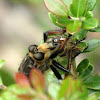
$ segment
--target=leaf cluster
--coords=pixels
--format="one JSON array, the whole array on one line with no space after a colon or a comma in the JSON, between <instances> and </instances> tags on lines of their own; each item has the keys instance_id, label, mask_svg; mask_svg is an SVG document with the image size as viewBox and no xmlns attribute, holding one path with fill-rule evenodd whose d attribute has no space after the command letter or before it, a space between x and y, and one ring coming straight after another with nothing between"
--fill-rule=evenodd
<instances>
[{"instance_id":1,"label":"leaf cluster","mask_svg":"<svg viewBox=\"0 0 100 100\"><path fill-rule=\"evenodd\" d=\"M95 18L93 18L93 14L92 11L96 4L97 0L44 0L45 5L49 11L48 15L49 15L50 20L56 25L62 28L66 28L67 32L70 34L75 34L79 29L83 28L90 31L99 31L100 33L99 27L100 25L98 25L99 21Z\"/></svg>"},{"instance_id":2,"label":"leaf cluster","mask_svg":"<svg viewBox=\"0 0 100 100\"><path fill-rule=\"evenodd\" d=\"M2 93L0 97L0 100L67 100L65 99L70 100L90 100L94 99L96 100L96 96L94 95L93 94L90 98L88 95L88 92L86 88L79 80L75 79L70 76L64 80L63 80L61 85L56 83L50 83L46 84L44 80L44 77L38 69L32 69L30 73L30 75L29 80L24 74L20 73L17 73L15 77L15 80L17 84L14 84L10 86L3 92ZM47 85L49 86L46 86Z\"/></svg>"}]
</instances>

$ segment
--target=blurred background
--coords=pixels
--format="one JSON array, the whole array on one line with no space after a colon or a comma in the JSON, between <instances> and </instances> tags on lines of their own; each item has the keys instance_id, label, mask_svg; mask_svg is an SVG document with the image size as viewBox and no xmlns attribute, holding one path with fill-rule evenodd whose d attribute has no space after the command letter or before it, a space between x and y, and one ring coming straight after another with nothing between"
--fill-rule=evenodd
<instances>
[{"instance_id":1,"label":"blurred background","mask_svg":"<svg viewBox=\"0 0 100 100\"><path fill-rule=\"evenodd\" d=\"M43 33L44 32L48 30L59 29L58 27L53 24L50 20L48 16L48 12L44 5L43 0L0 0L0 59L4 59L5 61L5 63L2 69L5 73L6 71L8 72L12 75L14 76L14 73L18 71L17 70L22 60L25 56L28 51L27 49L29 45L33 44L37 44L38 45L42 39ZM77 60L77 64L83 59L87 57L88 57L90 61L96 68L95 72L99 73L100 71L100 48L97 48L96 50L90 53L83 55L85 54L81 54L81 55L77 57L76 62ZM99 19L100 21L100 0L98 0L98 2L93 12L95 17ZM90 33L88 34L87 39L97 38L100 39L100 32L96 33ZM3 73L1 72L0 72L1 75ZM8 75L8 73L5 74ZM3 75L2 76L3 78Z\"/></svg>"}]
</instances>

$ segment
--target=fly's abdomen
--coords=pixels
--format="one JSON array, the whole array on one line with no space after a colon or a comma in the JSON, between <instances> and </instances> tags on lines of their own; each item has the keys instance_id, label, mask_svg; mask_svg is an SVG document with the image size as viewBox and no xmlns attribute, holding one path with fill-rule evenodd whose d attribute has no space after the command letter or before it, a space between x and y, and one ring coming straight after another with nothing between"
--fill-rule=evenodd
<instances>
[{"instance_id":1,"label":"fly's abdomen","mask_svg":"<svg viewBox=\"0 0 100 100\"><path fill-rule=\"evenodd\" d=\"M27 54L26 56L22 61L22 62L19 67L18 71L28 76L29 77L30 70L35 67L37 67L37 66L33 59Z\"/></svg>"}]
</instances>

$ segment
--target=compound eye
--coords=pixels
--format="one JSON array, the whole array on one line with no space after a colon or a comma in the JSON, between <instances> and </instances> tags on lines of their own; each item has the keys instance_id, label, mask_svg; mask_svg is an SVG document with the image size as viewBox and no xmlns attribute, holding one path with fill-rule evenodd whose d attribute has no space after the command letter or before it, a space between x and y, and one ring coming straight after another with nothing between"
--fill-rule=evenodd
<instances>
[{"instance_id":1,"label":"compound eye","mask_svg":"<svg viewBox=\"0 0 100 100\"><path fill-rule=\"evenodd\" d=\"M44 58L44 54L45 53L39 52L34 54L34 58L39 61L43 60Z\"/></svg>"},{"instance_id":2,"label":"compound eye","mask_svg":"<svg viewBox=\"0 0 100 100\"><path fill-rule=\"evenodd\" d=\"M29 51L29 52L33 53L37 52L37 47L39 46L35 45L30 45L28 49Z\"/></svg>"}]
</instances>

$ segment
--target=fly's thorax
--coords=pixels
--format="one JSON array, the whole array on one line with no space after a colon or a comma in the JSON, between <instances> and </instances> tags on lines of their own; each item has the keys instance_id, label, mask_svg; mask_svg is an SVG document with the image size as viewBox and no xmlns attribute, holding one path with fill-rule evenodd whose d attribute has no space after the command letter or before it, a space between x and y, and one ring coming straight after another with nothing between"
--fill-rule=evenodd
<instances>
[{"instance_id":1,"label":"fly's thorax","mask_svg":"<svg viewBox=\"0 0 100 100\"><path fill-rule=\"evenodd\" d=\"M40 44L38 47L38 52L44 52L44 53L48 52L49 45L47 44L49 43L42 43L44 44Z\"/></svg>"},{"instance_id":2,"label":"fly's thorax","mask_svg":"<svg viewBox=\"0 0 100 100\"><path fill-rule=\"evenodd\" d=\"M39 52L43 52L44 53L44 57L43 61L46 61L51 55L51 50L49 48L51 47L47 44L49 43L44 43L38 46L38 48Z\"/></svg>"}]
</instances>

